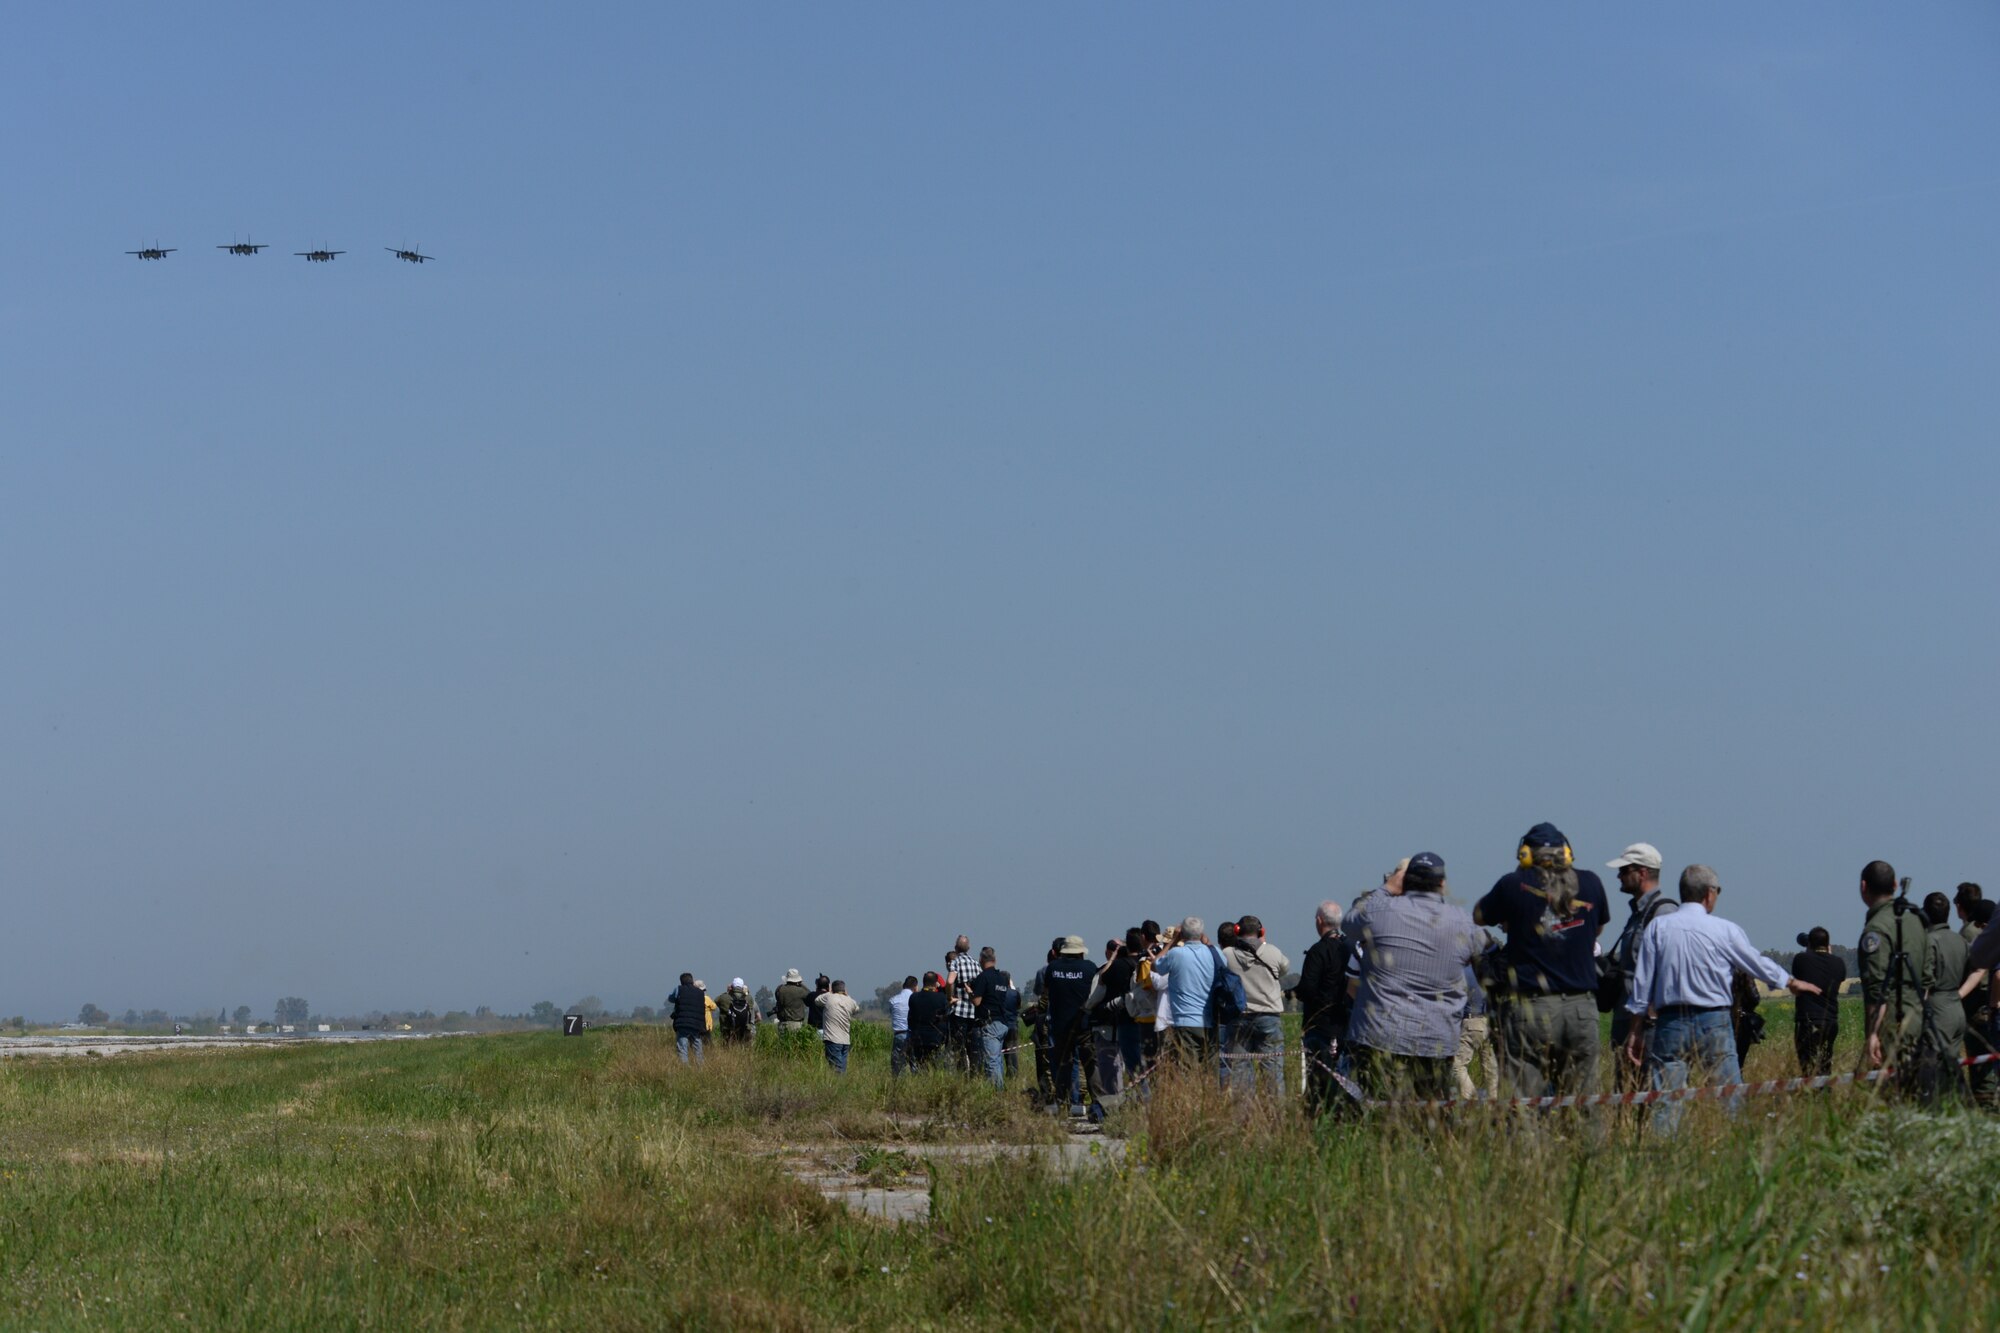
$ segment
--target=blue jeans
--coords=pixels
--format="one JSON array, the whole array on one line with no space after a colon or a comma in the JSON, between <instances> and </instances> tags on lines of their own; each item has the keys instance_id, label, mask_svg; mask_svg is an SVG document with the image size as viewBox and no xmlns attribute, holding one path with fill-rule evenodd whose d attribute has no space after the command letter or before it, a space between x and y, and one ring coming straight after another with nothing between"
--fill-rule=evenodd
<instances>
[{"instance_id":1,"label":"blue jeans","mask_svg":"<svg viewBox=\"0 0 2000 1333\"><path fill-rule=\"evenodd\" d=\"M1115 1026L1109 1023L1099 1023L1092 1027L1092 1053L1095 1069L1097 1095L1101 1099L1120 1097L1123 1087L1120 1057Z\"/></svg>"},{"instance_id":2,"label":"blue jeans","mask_svg":"<svg viewBox=\"0 0 2000 1333\"><path fill-rule=\"evenodd\" d=\"M1004 1088L1004 1067L1003 1050L1006 1044L1009 1026L1004 1020L995 1020L981 1024L979 1030L982 1042L985 1071L995 1088Z\"/></svg>"},{"instance_id":3,"label":"blue jeans","mask_svg":"<svg viewBox=\"0 0 2000 1333\"><path fill-rule=\"evenodd\" d=\"M847 1061L850 1048L849 1044L822 1040L827 1062L837 1073L844 1075L847 1070Z\"/></svg>"},{"instance_id":4,"label":"blue jeans","mask_svg":"<svg viewBox=\"0 0 2000 1333\"><path fill-rule=\"evenodd\" d=\"M1709 1087L1741 1082L1729 1010L1689 1012L1670 1009L1660 1014L1648 1038L1646 1062L1652 1088L1666 1090L1689 1087L1691 1072L1704 1078ZM1673 1134L1683 1113L1684 1102L1662 1102L1653 1107L1653 1130L1664 1136ZM1741 1109L1741 1097L1732 1097L1728 1105L1732 1114Z\"/></svg>"},{"instance_id":5,"label":"blue jeans","mask_svg":"<svg viewBox=\"0 0 2000 1333\"><path fill-rule=\"evenodd\" d=\"M1229 1082L1235 1088L1246 1088L1254 1094L1266 1077L1277 1094L1284 1092L1283 1062L1284 1044L1281 1016L1276 1014L1250 1014L1240 1019L1233 1027L1236 1054L1260 1057L1224 1062L1231 1072Z\"/></svg>"},{"instance_id":6,"label":"blue jeans","mask_svg":"<svg viewBox=\"0 0 2000 1333\"><path fill-rule=\"evenodd\" d=\"M908 1067L908 1051L909 1035L907 1031L893 1033L890 1064L892 1077L898 1076L905 1072Z\"/></svg>"},{"instance_id":7,"label":"blue jeans","mask_svg":"<svg viewBox=\"0 0 2000 1333\"><path fill-rule=\"evenodd\" d=\"M702 1063L704 1039L701 1035L682 1032L676 1032L677 1054L684 1065L690 1062L690 1049L694 1063Z\"/></svg>"},{"instance_id":8,"label":"blue jeans","mask_svg":"<svg viewBox=\"0 0 2000 1333\"><path fill-rule=\"evenodd\" d=\"M1144 1038L1147 1028L1135 1022L1127 1022L1118 1025L1116 1031L1117 1046L1124 1066L1124 1075L1127 1082L1136 1079L1142 1071L1144 1063Z\"/></svg>"}]
</instances>

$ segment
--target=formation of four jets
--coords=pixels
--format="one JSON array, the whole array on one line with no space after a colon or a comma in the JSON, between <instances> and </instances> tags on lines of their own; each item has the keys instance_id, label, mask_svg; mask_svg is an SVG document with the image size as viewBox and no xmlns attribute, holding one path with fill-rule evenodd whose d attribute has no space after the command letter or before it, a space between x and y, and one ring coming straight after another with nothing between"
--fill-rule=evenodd
<instances>
[{"instance_id":1,"label":"formation of four jets","mask_svg":"<svg viewBox=\"0 0 2000 1333\"><path fill-rule=\"evenodd\" d=\"M247 240L214 247L226 251L233 255L252 256L269 247L267 243L252 244ZM163 260L167 255L176 251L177 247L161 247L155 246L124 252L143 260ZM309 262L328 263L346 251L320 248L303 252L294 252L296 256L305 258ZM383 247L402 261L418 264L431 261L434 257L422 254L414 249L403 249L395 247Z\"/></svg>"}]
</instances>

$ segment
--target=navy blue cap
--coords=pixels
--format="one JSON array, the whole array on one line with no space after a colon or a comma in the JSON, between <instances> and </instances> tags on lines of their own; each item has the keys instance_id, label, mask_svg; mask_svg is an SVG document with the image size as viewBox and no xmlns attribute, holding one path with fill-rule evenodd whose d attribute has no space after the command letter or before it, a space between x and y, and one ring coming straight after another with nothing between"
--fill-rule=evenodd
<instances>
[{"instance_id":1,"label":"navy blue cap","mask_svg":"<svg viewBox=\"0 0 2000 1333\"><path fill-rule=\"evenodd\" d=\"M1523 844L1532 848L1543 847L1560 847L1568 845L1568 838L1550 822L1541 822L1530 829L1522 838Z\"/></svg>"},{"instance_id":2,"label":"navy blue cap","mask_svg":"<svg viewBox=\"0 0 2000 1333\"><path fill-rule=\"evenodd\" d=\"M1405 870L1405 884L1409 885L1413 881L1419 884L1439 884L1445 879L1445 864L1442 858L1432 852L1422 852L1410 858L1409 863Z\"/></svg>"}]
</instances>

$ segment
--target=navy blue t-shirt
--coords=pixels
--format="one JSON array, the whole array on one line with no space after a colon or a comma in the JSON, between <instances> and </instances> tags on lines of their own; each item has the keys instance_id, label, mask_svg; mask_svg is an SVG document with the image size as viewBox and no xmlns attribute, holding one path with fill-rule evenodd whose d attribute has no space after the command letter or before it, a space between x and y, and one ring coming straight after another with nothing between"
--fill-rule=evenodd
<instances>
[{"instance_id":1,"label":"navy blue t-shirt","mask_svg":"<svg viewBox=\"0 0 2000 1333\"><path fill-rule=\"evenodd\" d=\"M983 969L971 985L971 992L976 1002L975 1017L980 1024L1005 1020L1003 994L1012 987L1011 976L1007 971L995 967Z\"/></svg>"},{"instance_id":2,"label":"navy blue t-shirt","mask_svg":"<svg viewBox=\"0 0 2000 1333\"><path fill-rule=\"evenodd\" d=\"M1609 919L1609 905L1600 879L1593 871L1577 870L1579 890L1570 915L1557 919L1542 893L1540 872L1528 867L1503 876L1473 908L1480 924L1501 926L1508 938L1492 962L1501 990L1524 995L1595 992L1597 978L1593 947Z\"/></svg>"},{"instance_id":3,"label":"navy blue t-shirt","mask_svg":"<svg viewBox=\"0 0 2000 1333\"><path fill-rule=\"evenodd\" d=\"M1077 956L1061 956L1049 964L1044 973L1043 984L1052 1032L1063 1033L1076 1026L1080 1019L1097 971L1096 965L1086 958Z\"/></svg>"}]
</instances>

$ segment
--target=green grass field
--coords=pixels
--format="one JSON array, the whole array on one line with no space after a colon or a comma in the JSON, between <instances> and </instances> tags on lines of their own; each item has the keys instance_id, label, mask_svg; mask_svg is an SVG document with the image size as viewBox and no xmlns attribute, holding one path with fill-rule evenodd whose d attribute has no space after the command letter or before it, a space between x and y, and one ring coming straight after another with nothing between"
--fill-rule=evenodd
<instances>
[{"instance_id":1,"label":"green grass field","mask_svg":"<svg viewBox=\"0 0 2000 1333\"><path fill-rule=\"evenodd\" d=\"M11 1062L0 1066L0 1323L9 1328L635 1328L1306 1327L1339 1320L1360 1327L1990 1327L2000 1324L2000 1278L1987 1203L2000 1163L1993 1121L1969 1111L1925 1116L1857 1092L1764 1098L1736 1121L1704 1104L1671 1143L1643 1137L1629 1119L1542 1121L1506 1116L1310 1127L1288 1109L1234 1105L1199 1080L1163 1084L1149 1106L1113 1118L1133 1147L1127 1164L1060 1180L1024 1161L930 1167L931 1221L898 1228L852 1216L787 1175L775 1151L787 1144L843 1144L855 1151L916 1141L1032 1142L1064 1133L1018 1099L947 1074L889 1083L880 1032L867 1033L845 1081L804 1052L714 1052L703 1069L683 1070L660 1029L588 1033ZM1770 1005L1772 1039L1755 1054L1753 1077L1791 1072L1786 1005Z\"/></svg>"}]
</instances>

